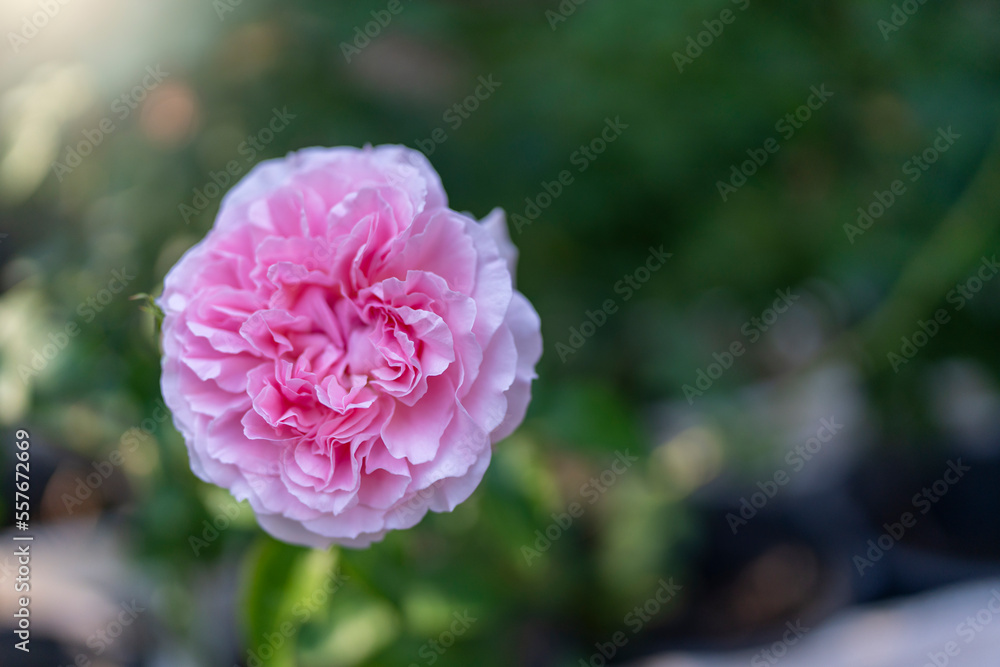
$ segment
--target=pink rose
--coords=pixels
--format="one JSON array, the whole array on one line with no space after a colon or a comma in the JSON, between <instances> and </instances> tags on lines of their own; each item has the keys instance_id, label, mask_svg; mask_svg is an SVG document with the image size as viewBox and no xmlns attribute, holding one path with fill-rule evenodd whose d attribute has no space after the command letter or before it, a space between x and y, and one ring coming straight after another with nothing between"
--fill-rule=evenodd
<instances>
[{"instance_id":1,"label":"pink rose","mask_svg":"<svg viewBox=\"0 0 1000 667\"><path fill-rule=\"evenodd\" d=\"M316 547L338 544L360 548L382 538L389 530L412 527L429 511L450 511L473 493L490 461L492 444L509 435L524 418L541 349L540 319L526 298L513 288L516 251L509 238L503 212L497 208L482 223L450 209L439 177L422 154L396 145L373 148L312 148L258 165L225 196L213 229L169 271L159 303L164 312L162 392L188 448L193 471L202 479L229 489L237 499L248 499L263 529L281 540Z\"/></svg>"}]
</instances>

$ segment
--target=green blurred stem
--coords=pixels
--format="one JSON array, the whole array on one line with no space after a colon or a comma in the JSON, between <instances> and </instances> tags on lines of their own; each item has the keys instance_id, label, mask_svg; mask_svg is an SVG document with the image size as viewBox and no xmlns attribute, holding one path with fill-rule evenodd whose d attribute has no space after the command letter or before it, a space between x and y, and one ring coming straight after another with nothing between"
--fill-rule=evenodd
<instances>
[{"instance_id":1,"label":"green blurred stem","mask_svg":"<svg viewBox=\"0 0 1000 667\"><path fill-rule=\"evenodd\" d=\"M1000 226L1000 133L998 133L973 182L930 237L905 267L891 292L880 308L836 345L836 352L867 353L871 371L878 371L888 364L887 353L898 350L900 337L912 334L919 318L925 319L944 304L946 293L970 273L983 255L985 246Z\"/></svg>"}]
</instances>

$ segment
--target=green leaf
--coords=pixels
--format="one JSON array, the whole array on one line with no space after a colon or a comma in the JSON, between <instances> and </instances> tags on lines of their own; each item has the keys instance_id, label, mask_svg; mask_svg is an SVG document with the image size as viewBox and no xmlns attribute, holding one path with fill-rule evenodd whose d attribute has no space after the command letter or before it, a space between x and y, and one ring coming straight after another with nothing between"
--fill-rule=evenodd
<instances>
[{"instance_id":1,"label":"green leaf","mask_svg":"<svg viewBox=\"0 0 1000 667\"><path fill-rule=\"evenodd\" d=\"M301 627L312 620L313 613L322 613L339 584L338 555L336 550L322 551L293 546L263 535L247 557L243 583L244 629L248 662L251 655L268 667L295 667L297 648Z\"/></svg>"}]
</instances>

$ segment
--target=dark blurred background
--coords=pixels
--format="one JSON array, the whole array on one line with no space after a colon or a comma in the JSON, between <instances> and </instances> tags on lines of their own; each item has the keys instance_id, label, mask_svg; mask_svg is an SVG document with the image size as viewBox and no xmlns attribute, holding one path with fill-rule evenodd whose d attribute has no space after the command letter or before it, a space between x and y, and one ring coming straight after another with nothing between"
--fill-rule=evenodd
<instances>
[{"instance_id":1,"label":"dark blurred background","mask_svg":"<svg viewBox=\"0 0 1000 667\"><path fill-rule=\"evenodd\" d=\"M2 541L13 546L15 430L31 433L31 654L14 650L15 635L4 630L2 664L102 666L301 665L733 665L996 665L1000 626L984 616L1000 575L1000 355L998 351L1000 216L1000 7L994 2L787 1L517 0L499 1L3 0L0 23L0 424L3 430ZM154 317L143 294L157 294L167 269L210 228L222 194L255 164L301 147L398 143L422 150L440 173L454 208L483 218L495 205L506 209L521 256L517 283L541 314L545 349L527 421L497 451L483 484L468 502L364 551L307 552L264 538L248 508L191 474L184 445L159 403L159 358ZM0 548L0 624L13 629L15 547Z\"/></svg>"}]
</instances>

